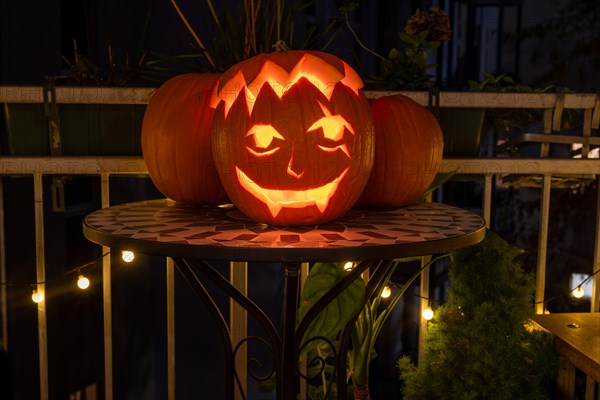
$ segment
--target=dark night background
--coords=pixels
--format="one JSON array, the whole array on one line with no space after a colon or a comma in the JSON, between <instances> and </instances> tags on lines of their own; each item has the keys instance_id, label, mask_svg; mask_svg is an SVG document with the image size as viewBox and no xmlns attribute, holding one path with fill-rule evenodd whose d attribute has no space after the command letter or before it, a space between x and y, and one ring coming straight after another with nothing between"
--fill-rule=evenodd
<instances>
[{"instance_id":1,"label":"dark night background","mask_svg":"<svg viewBox=\"0 0 600 400\"><path fill-rule=\"evenodd\" d=\"M552 26L539 26L560 16L569 24L567 9L581 16L591 14L585 7L594 7L594 1L545 0L483 1L436 1L368 0L352 19L363 41L382 55L398 44L397 34L415 9L438 4L451 13L454 36L433 57L438 64L436 83L443 87L464 88L468 79L480 80L482 72L507 72L523 83L542 86L550 83L580 91L596 91L600 87L598 71L598 24L585 25L571 37L564 33L552 37ZM145 50L167 55L190 54L192 39L167 0L56 0L18 1L0 0L0 85L40 85L46 76L64 75L66 66L57 54L72 58L74 37L81 54L100 65L107 64L107 43L111 43L118 60L134 60ZM54 213L46 194L45 211L47 290L50 398L62 399L92 383L102 386L103 377L101 264L85 269L93 284L85 293L74 288L74 277L63 273L100 256L100 250L81 235L81 221L87 213L100 207L99 178L71 178L66 187L67 211ZM125 264L113 253L114 382L116 399L166 399L165 269L163 259L140 255L133 266ZM221 386L219 344L208 317L180 277L177 281L177 398L218 400ZM572 190L553 190L549 262L559 280L548 284L548 296L563 291L571 272L589 273L591 245L597 187L591 186ZM37 346L37 316L29 285L8 287L8 351L0 354L0 399L27 400L39 397ZM8 282L35 282L33 183L31 178L3 177L7 278ZM416 354L417 297L409 295L399 306L380 342L388 350L374 362L372 392L374 399L400 398L395 361L401 354ZM537 189L509 189L496 192L494 228L519 246L534 248L537 237ZM251 296L264 305L279 303L281 294L281 278L277 265L250 265ZM161 196L148 180L124 177L111 179L111 204ZM359 49L346 31L341 32L336 43L339 54L364 74L377 73L377 60ZM451 184L443 194L444 201L476 209L481 202L481 185L468 186L460 182ZM331 17L341 18L334 1L318 1L298 18L298 32L313 21L323 28ZM179 4L201 35L210 35L208 9L203 1L179 0ZM550 36L506 41L505 36L536 25ZM431 278L439 293L446 284L443 272ZM252 399L272 398L253 389ZM156 86L157 82L135 81L135 85ZM45 179L45 193L50 193L51 177ZM531 266L535 264L535 250L528 252ZM0 151L6 155L4 131ZM574 227L568 220L587 221ZM579 307L560 303L557 308Z\"/></svg>"}]
</instances>

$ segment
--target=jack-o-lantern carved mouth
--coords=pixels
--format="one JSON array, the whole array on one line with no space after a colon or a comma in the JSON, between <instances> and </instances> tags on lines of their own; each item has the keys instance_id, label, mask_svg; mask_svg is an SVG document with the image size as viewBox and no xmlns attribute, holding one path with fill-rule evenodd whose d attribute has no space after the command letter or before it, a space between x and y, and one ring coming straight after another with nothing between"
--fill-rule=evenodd
<instances>
[{"instance_id":1,"label":"jack-o-lantern carved mouth","mask_svg":"<svg viewBox=\"0 0 600 400\"><path fill-rule=\"evenodd\" d=\"M315 205L322 214L327 207L331 198L337 190L339 184L348 171L348 168L330 182L319 187L303 190L292 190L270 189L263 188L251 179L242 171L236 166L236 173L238 180L243 188L265 204L267 205L273 217L277 216L282 208L303 208Z\"/></svg>"}]
</instances>

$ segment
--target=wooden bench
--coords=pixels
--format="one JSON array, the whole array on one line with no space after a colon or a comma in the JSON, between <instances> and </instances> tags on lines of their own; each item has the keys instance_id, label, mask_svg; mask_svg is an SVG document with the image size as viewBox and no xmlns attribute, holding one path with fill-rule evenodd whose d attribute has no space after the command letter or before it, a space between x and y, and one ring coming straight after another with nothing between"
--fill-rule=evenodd
<instances>
[{"instance_id":1,"label":"wooden bench","mask_svg":"<svg viewBox=\"0 0 600 400\"><path fill-rule=\"evenodd\" d=\"M575 373L577 368L588 375L588 383L586 393L586 400L594 399L594 386L593 381L600 382L600 313L558 313L554 314L535 315L533 319L540 327L555 335L553 347L561 358L561 362L557 384L558 398L572 399L575 391Z\"/></svg>"}]
</instances>

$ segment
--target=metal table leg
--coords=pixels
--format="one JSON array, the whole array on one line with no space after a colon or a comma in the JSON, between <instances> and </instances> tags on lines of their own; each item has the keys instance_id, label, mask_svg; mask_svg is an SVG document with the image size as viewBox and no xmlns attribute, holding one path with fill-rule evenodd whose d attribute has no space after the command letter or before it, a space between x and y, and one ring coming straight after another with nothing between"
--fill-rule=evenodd
<instances>
[{"instance_id":1,"label":"metal table leg","mask_svg":"<svg viewBox=\"0 0 600 400\"><path fill-rule=\"evenodd\" d=\"M260 381L270 379L275 374L277 399L296 400L299 389L299 378L308 379L299 372L299 357L304 335L310 324L323 309L366 270L372 266L371 279L367 287L367 293L364 302L374 293L379 282L393 264L389 261L383 261L375 264L368 262L360 263L342 279L309 310L301 321L297 322L298 305L300 293L300 263L284 263L284 298L282 312L282 328L278 330L263 310L231 284L227 279L206 262L186 259L174 259L177 269L207 308L218 329L225 356L225 377L224 400L234 400L234 384L241 390L235 364L235 358L239 347L253 341L260 343L268 349L272 357L271 369L261 377L248 368L248 372L252 378ZM265 337L250 336L242 340L232 349L230 328L219 308L202 282L201 277L209 280L246 310L261 326L265 332ZM347 350L350 342L349 337L358 313L342 331L339 338L340 346L338 350L334 349L334 374L331 378L331 382L337 382L340 399L345 399ZM325 360L318 360L324 367ZM325 338L314 338L320 340L328 342ZM246 394L242 392L242 398L246 399Z\"/></svg>"}]
</instances>

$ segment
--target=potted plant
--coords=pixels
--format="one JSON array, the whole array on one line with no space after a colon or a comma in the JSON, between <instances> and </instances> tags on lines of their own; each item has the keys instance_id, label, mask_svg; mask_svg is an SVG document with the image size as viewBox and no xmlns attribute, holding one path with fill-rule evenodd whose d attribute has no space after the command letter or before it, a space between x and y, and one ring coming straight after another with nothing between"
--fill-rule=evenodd
<instances>
[{"instance_id":1,"label":"potted plant","mask_svg":"<svg viewBox=\"0 0 600 400\"><path fill-rule=\"evenodd\" d=\"M433 76L428 73L438 65L428 61L429 53L439 48L443 42L450 40L451 34L450 20L448 14L443 10L437 7L432 7L427 10L417 10L410 18L399 37L404 49L392 48L385 57L366 47L360 40L352 28L351 23L346 15L346 25L363 49L380 60L380 74L365 81L373 90L399 91L424 91L431 92L437 90L434 86ZM478 156L482 129L484 110L474 108L444 108L438 109L434 107L432 111L436 114L444 134L444 157L473 156Z\"/></svg>"},{"instance_id":2,"label":"potted plant","mask_svg":"<svg viewBox=\"0 0 600 400\"><path fill-rule=\"evenodd\" d=\"M438 65L428 62L428 54L432 51L438 49L443 42L450 40L451 30L449 16L445 11L437 7L432 7L427 10L417 10L409 19L402 32L397 35L405 48L401 50L393 48L389 51L387 58L376 53L361 44L362 47L375 56L380 59L380 75L366 81L374 88L388 90L404 90L408 91L421 90L429 90L433 85L433 76L427 73ZM352 30L351 25L346 17L346 25Z\"/></svg>"},{"instance_id":3,"label":"potted plant","mask_svg":"<svg viewBox=\"0 0 600 400\"><path fill-rule=\"evenodd\" d=\"M75 98L79 87L90 87L86 95L94 97L100 93L100 87L122 88L139 78L145 66L145 52L140 56L136 63L130 64L128 57L120 64L110 44L107 46L108 64L104 67L94 63L79 53L74 41L74 53L72 61L63 55L60 56L69 68L69 73L62 76L46 76L47 84L43 87L36 87L35 90L43 92L44 103L4 103L3 108L8 145L7 154L15 155L141 155L140 140L141 124L145 108L145 104L78 104ZM73 97L68 104L57 104L57 86L65 97ZM130 97L131 93L124 93L121 97L125 98ZM97 92L91 88L99 88Z\"/></svg>"},{"instance_id":4,"label":"potted plant","mask_svg":"<svg viewBox=\"0 0 600 400\"><path fill-rule=\"evenodd\" d=\"M327 306L319 314L306 331L303 352L307 356L309 384L308 389L308 398L312 400L337 398L338 388L335 383L334 368L326 359L340 352L338 336L347 325L351 323L350 344L347 355L348 361L347 370L336 373L346 375L348 384L347 389L349 398L356 400L370 400L369 379L370 362L376 357L375 344L384 325L396 305L424 269L448 255L440 255L423 264L416 271L399 289L392 293L392 277L398 265L422 261L420 257L400 259L394 260L386 274L376 285L372 285L372 293L367 293L367 285L361 278L355 281ZM303 290L299 312L300 321L307 311L340 281L352 267L352 263L314 263Z\"/></svg>"}]
</instances>

